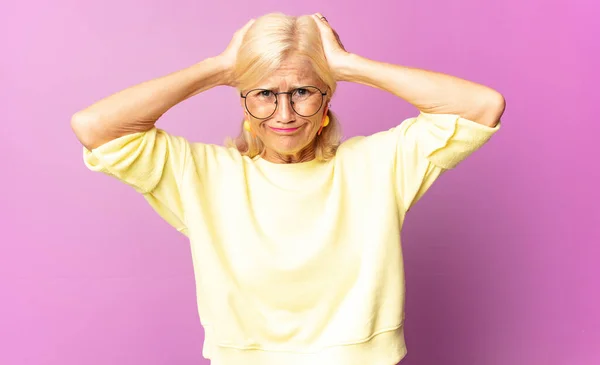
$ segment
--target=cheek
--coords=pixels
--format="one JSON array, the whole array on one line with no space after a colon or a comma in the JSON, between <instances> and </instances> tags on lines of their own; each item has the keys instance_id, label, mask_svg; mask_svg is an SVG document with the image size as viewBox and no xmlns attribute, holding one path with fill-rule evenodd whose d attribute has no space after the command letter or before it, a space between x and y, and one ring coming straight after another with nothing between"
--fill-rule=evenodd
<instances>
[{"instance_id":1,"label":"cheek","mask_svg":"<svg viewBox=\"0 0 600 365\"><path fill-rule=\"evenodd\" d=\"M321 118L319 117L313 117L311 118L310 119L310 128L307 129L311 130L315 134L318 130L321 124Z\"/></svg>"},{"instance_id":2,"label":"cheek","mask_svg":"<svg viewBox=\"0 0 600 365\"><path fill-rule=\"evenodd\" d=\"M319 118L310 118L309 122L307 123L306 124L302 135L303 137L311 139L315 137L319 129L321 124Z\"/></svg>"}]
</instances>

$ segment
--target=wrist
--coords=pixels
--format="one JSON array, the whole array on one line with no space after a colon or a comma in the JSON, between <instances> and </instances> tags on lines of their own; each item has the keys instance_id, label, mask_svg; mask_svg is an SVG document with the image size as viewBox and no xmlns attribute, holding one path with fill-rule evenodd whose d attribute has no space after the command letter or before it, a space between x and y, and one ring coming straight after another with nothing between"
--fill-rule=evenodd
<instances>
[{"instance_id":1,"label":"wrist","mask_svg":"<svg viewBox=\"0 0 600 365\"><path fill-rule=\"evenodd\" d=\"M202 61L208 68L211 72L214 83L219 86L234 86L233 73L233 66L228 62L226 58L220 55L214 57L208 58Z\"/></svg>"},{"instance_id":2,"label":"wrist","mask_svg":"<svg viewBox=\"0 0 600 365\"><path fill-rule=\"evenodd\" d=\"M336 78L338 81L355 82L359 73L361 63L364 61L361 57L356 54L352 53L347 53L339 58L335 68Z\"/></svg>"}]
</instances>

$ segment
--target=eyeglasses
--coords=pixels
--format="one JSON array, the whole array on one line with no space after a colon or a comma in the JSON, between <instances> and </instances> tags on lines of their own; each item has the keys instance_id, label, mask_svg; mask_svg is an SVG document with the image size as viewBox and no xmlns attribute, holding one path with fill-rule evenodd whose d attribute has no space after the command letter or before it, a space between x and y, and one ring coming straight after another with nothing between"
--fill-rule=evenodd
<instances>
[{"instance_id":1,"label":"eyeglasses","mask_svg":"<svg viewBox=\"0 0 600 365\"><path fill-rule=\"evenodd\" d=\"M280 92L276 93L271 90L265 89L254 89L247 92L246 95L240 94L241 97L245 99L245 106L250 115L258 119L265 119L271 117L276 111L278 104L278 96L282 94L286 94L290 95L290 104L295 113L303 117L309 117L315 115L321 108L323 104L325 93L316 87L312 86L303 86L287 92Z\"/></svg>"}]
</instances>

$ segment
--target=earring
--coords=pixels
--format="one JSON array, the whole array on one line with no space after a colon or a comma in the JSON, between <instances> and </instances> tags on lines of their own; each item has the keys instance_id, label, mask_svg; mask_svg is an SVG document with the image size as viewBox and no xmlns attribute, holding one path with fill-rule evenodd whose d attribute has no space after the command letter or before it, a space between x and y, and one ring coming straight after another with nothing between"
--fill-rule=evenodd
<instances>
[{"instance_id":1,"label":"earring","mask_svg":"<svg viewBox=\"0 0 600 365\"><path fill-rule=\"evenodd\" d=\"M317 135L321 135L322 131L324 127L328 126L330 119L328 115L326 115L320 128L317 134Z\"/></svg>"},{"instance_id":2,"label":"earring","mask_svg":"<svg viewBox=\"0 0 600 365\"><path fill-rule=\"evenodd\" d=\"M243 129L250 133L251 133L252 137L256 138L256 133L251 129L251 125L249 121L247 120L245 120L243 124Z\"/></svg>"}]
</instances>

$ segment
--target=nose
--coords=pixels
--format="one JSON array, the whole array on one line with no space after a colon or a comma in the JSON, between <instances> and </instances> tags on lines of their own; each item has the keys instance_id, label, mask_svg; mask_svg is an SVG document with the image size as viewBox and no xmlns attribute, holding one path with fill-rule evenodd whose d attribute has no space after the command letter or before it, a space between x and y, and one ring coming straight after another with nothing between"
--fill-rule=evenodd
<instances>
[{"instance_id":1,"label":"nose","mask_svg":"<svg viewBox=\"0 0 600 365\"><path fill-rule=\"evenodd\" d=\"M277 123L289 124L295 122L296 114L293 109L291 105L291 95L287 94L279 94L277 102L278 102L276 114L275 113L274 117Z\"/></svg>"}]
</instances>

